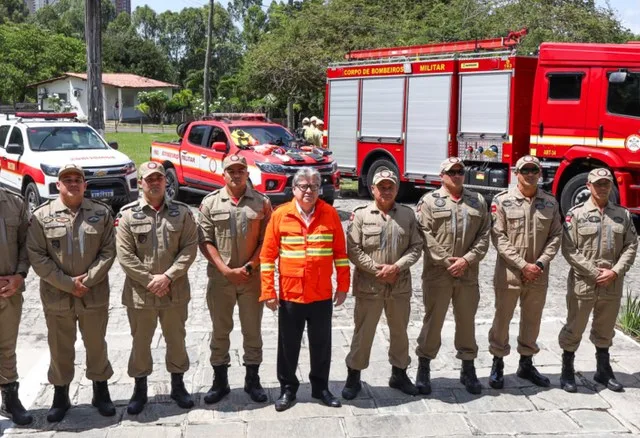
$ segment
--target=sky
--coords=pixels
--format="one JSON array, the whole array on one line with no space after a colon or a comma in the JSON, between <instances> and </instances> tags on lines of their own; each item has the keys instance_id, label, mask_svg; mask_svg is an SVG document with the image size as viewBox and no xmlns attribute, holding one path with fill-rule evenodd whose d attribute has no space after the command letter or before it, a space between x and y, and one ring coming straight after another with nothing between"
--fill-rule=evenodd
<instances>
[{"instance_id":1,"label":"sky","mask_svg":"<svg viewBox=\"0 0 640 438\"><path fill-rule=\"evenodd\" d=\"M640 0L608 0L611 7L617 12L617 16L621 19L623 25L631 29L635 34L640 34ZM157 12L162 12L167 10L178 11L187 7L199 7L208 4L210 0L132 0L132 11L138 6L148 5ZM215 0L226 6L229 0ZM605 5L606 0L596 0L598 4ZM271 0L265 0L262 4L269 4Z\"/></svg>"}]
</instances>

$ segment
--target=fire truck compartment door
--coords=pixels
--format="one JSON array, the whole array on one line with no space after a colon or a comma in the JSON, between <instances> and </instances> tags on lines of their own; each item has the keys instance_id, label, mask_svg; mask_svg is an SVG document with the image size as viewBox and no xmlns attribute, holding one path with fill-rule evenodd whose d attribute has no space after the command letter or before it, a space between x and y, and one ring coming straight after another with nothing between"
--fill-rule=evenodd
<instances>
[{"instance_id":1,"label":"fire truck compartment door","mask_svg":"<svg viewBox=\"0 0 640 438\"><path fill-rule=\"evenodd\" d=\"M333 153L333 157L341 167L351 167L356 168L357 144L358 95L359 89L359 80L338 80L334 81L330 81L329 100L328 137L328 146Z\"/></svg>"},{"instance_id":2,"label":"fire truck compartment door","mask_svg":"<svg viewBox=\"0 0 640 438\"><path fill-rule=\"evenodd\" d=\"M461 75L460 90L460 112L459 133L479 133L502 135L508 133L508 123L511 73L501 73L478 73Z\"/></svg>"},{"instance_id":3,"label":"fire truck compartment door","mask_svg":"<svg viewBox=\"0 0 640 438\"><path fill-rule=\"evenodd\" d=\"M369 78L363 80L362 95L361 124L361 137L380 138L387 142L396 140L402 138L404 94L405 80L403 76L399 78L377 78L373 79Z\"/></svg>"},{"instance_id":4,"label":"fire truck compartment door","mask_svg":"<svg viewBox=\"0 0 640 438\"><path fill-rule=\"evenodd\" d=\"M407 173L438 175L440 163L448 157L448 142L451 87L451 75L435 75L433 76L413 77L409 79L409 87L407 109L405 168Z\"/></svg>"}]
</instances>

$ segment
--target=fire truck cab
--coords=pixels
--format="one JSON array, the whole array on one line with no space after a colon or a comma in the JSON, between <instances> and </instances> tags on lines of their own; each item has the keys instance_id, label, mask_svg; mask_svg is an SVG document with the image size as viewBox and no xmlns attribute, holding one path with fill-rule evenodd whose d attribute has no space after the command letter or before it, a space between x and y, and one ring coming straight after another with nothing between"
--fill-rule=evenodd
<instances>
[{"instance_id":1,"label":"fire truck cab","mask_svg":"<svg viewBox=\"0 0 640 438\"><path fill-rule=\"evenodd\" d=\"M365 192L371 186L372 176L380 167L387 167L399 176L404 188L434 188L440 185L438 163L450 156L460 156L468 167L465 183L469 187L489 195L503 190L516 182L513 171L516 161L525 154L537 156L543 164L542 186L556 195L564 211L587 198L586 177L593 167L608 167L616 177L615 200L635 213L640 212L640 44L542 43L537 57L515 55L518 42L527 33L524 29L501 38L349 52L346 61L328 67L325 112L327 146L332 150L342 175L359 180L359 191Z\"/></svg>"}]
</instances>

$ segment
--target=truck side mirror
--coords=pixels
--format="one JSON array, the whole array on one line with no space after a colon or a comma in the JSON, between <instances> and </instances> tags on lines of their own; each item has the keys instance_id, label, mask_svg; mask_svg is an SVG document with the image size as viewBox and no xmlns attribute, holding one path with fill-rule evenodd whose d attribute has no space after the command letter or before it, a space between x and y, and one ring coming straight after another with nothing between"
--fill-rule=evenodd
<instances>
[{"instance_id":1,"label":"truck side mirror","mask_svg":"<svg viewBox=\"0 0 640 438\"><path fill-rule=\"evenodd\" d=\"M11 154L22 155L24 151L24 147L22 145L15 143L9 143L6 147L6 153Z\"/></svg>"},{"instance_id":2,"label":"truck side mirror","mask_svg":"<svg viewBox=\"0 0 640 438\"><path fill-rule=\"evenodd\" d=\"M609 76L609 83L624 83L627 77L627 72L625 71L619 71L615 72L612 72Z\"/></svg>"},{"instance_id":3,"label":"truck side mirror","mask_svg":"<svg viewBox=\"0 0 640 438\"><path fill-rule=\"evenodd\" d=\"M119 142L113 141L111 142L108 143L108 144L112 149L117 150L119 146L118 143Z\"/></svg>"},{"instance_id":4,"label":"truck side mirror","mask_svg":"<svg viewBox=\"0 0 640 438\"><path fill-rule=\"evenodd\" d=\"M214 142L212 146L215 151L224 153L227 152L227 144L224 142Z\"/></svg>"}]
</instances>

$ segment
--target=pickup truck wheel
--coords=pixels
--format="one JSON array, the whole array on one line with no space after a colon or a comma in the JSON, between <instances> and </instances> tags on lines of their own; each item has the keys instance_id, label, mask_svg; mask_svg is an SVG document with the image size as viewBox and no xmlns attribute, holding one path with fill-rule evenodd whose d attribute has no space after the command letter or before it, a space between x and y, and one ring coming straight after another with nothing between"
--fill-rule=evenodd
<instances>
[{"instance_id":1,"label":"pickup truck wheel","mask_svg":"<svg viewBox=\"0 0 640 438\"><path fill-rule=\"evenodd\" d=\"M171 201L178 200L180 199L180 195L179 184L175 170L176 169L170 168L166 170L166 198Z\"/></svg>"},{"instance_id":2,"label":"pickup truck wheel","mask_svg":"<svg viewBox=\"0 0 640 438\"><path fill-rule=\"evenodd\" d=\"M590 191L586 185L587 181L588 173L585 172L572 177L567 183L562 190L560 200L560 205L563 216L574 206L589 199L590 195ZM619 189L614 185L609 197L611 202L618 203L619 201Z\"/></svg>"},{"instance_id":3,"label":"pickup truck wheel","mask_svg":"<svg viewBox=\"0 0 640 438\"><path fill-rule=\"evenodd\" d=\"M35 183L29 182L25 188L24 192L24 196L29 208L29 211L32 212L41 204L41 200L38 189Z\"/></svg>"},{"instance_id":4,"label":"pickup truck wheel","mask_svg":"<svg viewBox=\"0 0 640 438\"><path fill-rule=\"evenodd\" d=\"M389 170L395 174L399 180L399 172L397 167L394 163L387 159L378 159L370 167L366 177L367 189L371 198L373 198L373 194L371 190L371 186L373 185L373 175L380 170L385 169ZM403 183L400 183L399 192L398 190L397 200L403 199L409 192L407 184Z\"/></svg>"}]
</instances>

